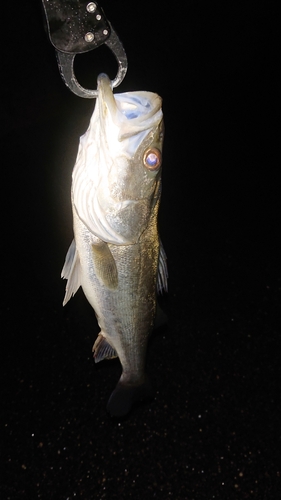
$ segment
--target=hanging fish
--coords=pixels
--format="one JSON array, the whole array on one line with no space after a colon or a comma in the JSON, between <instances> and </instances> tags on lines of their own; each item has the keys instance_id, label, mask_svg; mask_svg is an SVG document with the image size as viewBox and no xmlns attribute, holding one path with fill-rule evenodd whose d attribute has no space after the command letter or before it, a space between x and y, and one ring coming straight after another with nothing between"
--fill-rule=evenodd
<instances>
[{"instance_id":1,"label":"hanging fish","mask_svg":"<svg viewBox=\"0 0 281 500\"><path fill-rule=\"evenodd\" d=\"M73 170L72 199L74 226L74 239L68 251L61 276L67 280L64 306L81 285L87 299L94 309L101 330L93 346L93 354L96 362L118 356L122 367L122 375L107 404L110 415L121 416L129 412L134 401L141 399L150 394L150 386L145 373L145 362L148 338L153 328L155 320L157 291L167 290L167 276L166 257L158 232L157 220L161 191L161 171L163 136L163 116L160 97L155 93L143 91L113 94L110 80L104 73L98 76L98 96L88 130L81 138L76 163Z\"/></svg>"}]
</instances>

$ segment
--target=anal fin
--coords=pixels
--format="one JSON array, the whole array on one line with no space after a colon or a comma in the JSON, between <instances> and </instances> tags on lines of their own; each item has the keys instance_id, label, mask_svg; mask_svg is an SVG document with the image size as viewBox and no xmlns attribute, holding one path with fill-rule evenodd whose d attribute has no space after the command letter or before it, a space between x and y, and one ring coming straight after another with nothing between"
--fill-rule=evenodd
<instances>
[{"instance_id":1,"label":"anal fin","mask_svg":"<svg viewBox=\"0 0 281 500\"><path fill-rule=\"evenodd\" d=\"M118 356L114 348L110 345L102 334L100 332L96 340L92 349L93 354L95 362L96 363L101 361L104 359L110 359L118 357Z\"/></svg>"}]
</instances>

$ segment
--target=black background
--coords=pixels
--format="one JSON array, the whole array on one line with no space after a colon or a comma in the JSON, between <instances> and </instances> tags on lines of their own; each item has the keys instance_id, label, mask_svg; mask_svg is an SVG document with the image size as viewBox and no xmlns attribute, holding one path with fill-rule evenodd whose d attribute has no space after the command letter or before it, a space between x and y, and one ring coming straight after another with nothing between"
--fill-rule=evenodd
<instances>
[{"instance_id":1,"label":"black background","mask_svg":"<svg viewBox=\"0 0 281 500\"><path fill-rule=\"evenodd\" d=\"M1 374L1 446L2 464L0 493L3 500L32 499L85 500L99 499L224 500L240 499L279 500L281 496L280 411L280 233L279 210L280 186L277 144L276 39L276 14L267 2L195 1L160 3L154 0L138 2L105 0L101 4L123 42L130 66L125 80L116 91L151 90L162 95L166 129L163 170L163 192L159 223L169 267L169 293L160 299L169 319L167 326L154 333L148 348L148 372L157 393L153 402L137 406L125 420L116 421L106 414L106 402L120 375L119 361L94 364L90 350L98 332L94 313L80 290L63 310L62 305L65 284L59 276L72 235L70 196L71 175L80 137L87 128L95 101L75 97L60 79L54 51L44 31L40 0L8 5L2 14L4 41L1 59L1 158ZM116 72L114 59L105 47L76 58L76 74L81 84L95 88L97 75L104 70L112 79Z\"/></svg>"}]
</instances>

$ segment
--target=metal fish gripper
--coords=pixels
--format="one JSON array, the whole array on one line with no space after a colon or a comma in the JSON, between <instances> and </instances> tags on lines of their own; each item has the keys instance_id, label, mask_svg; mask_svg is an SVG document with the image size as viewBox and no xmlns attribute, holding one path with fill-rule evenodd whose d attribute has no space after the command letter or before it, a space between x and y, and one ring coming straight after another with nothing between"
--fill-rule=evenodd
<instances>
[{"instance_id":1,"label":"metal fish gripper","mask_svg":"<svg viewBox=\"0 0 281 500\"><path fill-rule=\"evenodd\" d=\"M107 19L102 9L97 2L91 2L83 0L42 0L43 7L46 19L46 27L50 40L56 51L59 69L63 80L72 92L80 97L87 98L96 98L98 94L97 90L84 89L77 80L74 71L74 60L76 55L90 51L99 47L104 44L113 52L118 64L118 69L116 77L111 82L112 88L117 87L123 80L127 71L127 57L123 46L118 36L110 23Z\"/></svg>"}]
</instances>

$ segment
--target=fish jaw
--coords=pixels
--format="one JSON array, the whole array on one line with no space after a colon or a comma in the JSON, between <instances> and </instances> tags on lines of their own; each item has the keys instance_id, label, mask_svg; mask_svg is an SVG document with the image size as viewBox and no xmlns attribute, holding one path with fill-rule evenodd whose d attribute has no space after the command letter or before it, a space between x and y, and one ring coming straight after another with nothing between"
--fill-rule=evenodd
<instances>
[{"instance_id":1,"label":"fish jaw","mask_svg":"<svg viewBox=\"0 0 281 500\"><path fill-rule=\"evenodd\" d=\"M98 82L99 93L93 115L88 130L81 139L76 163L73 173L73 199L78 215L90 231L105 242L119 245L136 243L148 222L156 184L160 175L161 167L154 171L144 168L143 157L148 148L154 147L161 155L163 139L163 116L161 108L161 99L157 94L150 92L135 92L113 95L110 81L106 75L100 75Z\"/></svg>"}]
</instances>

